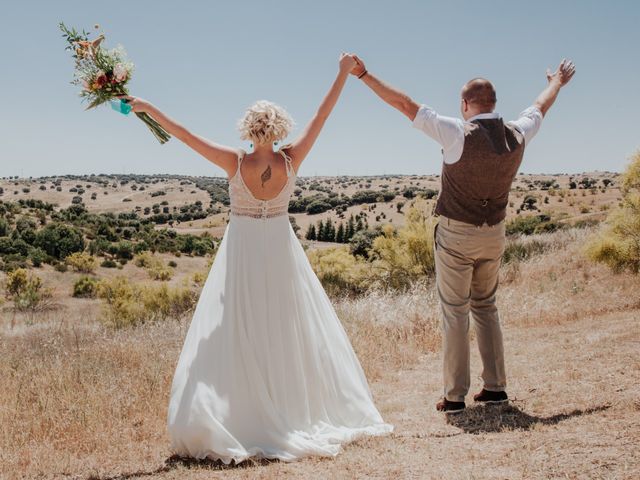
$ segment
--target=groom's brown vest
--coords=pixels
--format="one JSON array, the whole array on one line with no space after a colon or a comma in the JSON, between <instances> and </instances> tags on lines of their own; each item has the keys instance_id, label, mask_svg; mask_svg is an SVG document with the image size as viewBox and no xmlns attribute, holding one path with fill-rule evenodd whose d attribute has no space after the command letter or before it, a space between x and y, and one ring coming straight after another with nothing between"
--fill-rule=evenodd
<instances>
[{"instance_id":1,"label":"groom's brown vest","mask_svg":"<svg viewBox=\"0 0 640 480\"><path fill-rule=\"evenodd\" d=\"M505 218L509 192L522 160L524 151L524 137L514 126L504 124L501 118L475 120L465 125L466 132L463 152L460 159L452 164L444 163L442 173L442 189L437 202L435 213L456 220L480 226L485 223L495 225Z\"/></svg>"}]
</instances>

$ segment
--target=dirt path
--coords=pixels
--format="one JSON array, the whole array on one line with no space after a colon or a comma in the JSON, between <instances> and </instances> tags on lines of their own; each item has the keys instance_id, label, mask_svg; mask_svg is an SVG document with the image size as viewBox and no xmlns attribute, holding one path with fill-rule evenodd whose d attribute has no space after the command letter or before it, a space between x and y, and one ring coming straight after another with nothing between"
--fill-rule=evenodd
<instances>
[{"instance_id":1,"label":"dirt path","mask_svg":"<svg viewBox=\"0 0 640 480\"><path fill-rule=\"evenodd\" d=\"M426 355L414 369L399 372L371 386L384 418L396 426L395 433L387 437L362 440L351 445L336 459L312 459L292 464L268 463L220 470L213 464L169 462L155 470L135 472L111 478L208 479L269 478L366 478L370 479L477 478L505 479L536 478L640 478L640 350L639 311L628 311L561 325L505 329L510 393L514 401L507 407L471 407L464 413L447 418L433 410L440 390L440 362L438 354ZM473 357L472 392L479 388L479 359L475 351Z\"/></svg>"}]
</instances>

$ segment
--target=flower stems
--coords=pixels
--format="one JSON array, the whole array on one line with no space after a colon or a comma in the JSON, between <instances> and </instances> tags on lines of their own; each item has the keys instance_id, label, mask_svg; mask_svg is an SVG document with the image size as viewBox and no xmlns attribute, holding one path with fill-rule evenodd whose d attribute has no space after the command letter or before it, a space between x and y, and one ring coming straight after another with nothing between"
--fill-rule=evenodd
<instances>
[{"instance_id":1,"label":"flower stems","mask_svg":"<svg viewBox=\"0 0 640 480\"><path fill-rule=\"evenodd\" d=\"M161 144L166 143L171 137L160 125L159 123L146 113L142 113L136 112L136 116L146 124L150 131L151 131Z\"/></svg>"}]
</instances>

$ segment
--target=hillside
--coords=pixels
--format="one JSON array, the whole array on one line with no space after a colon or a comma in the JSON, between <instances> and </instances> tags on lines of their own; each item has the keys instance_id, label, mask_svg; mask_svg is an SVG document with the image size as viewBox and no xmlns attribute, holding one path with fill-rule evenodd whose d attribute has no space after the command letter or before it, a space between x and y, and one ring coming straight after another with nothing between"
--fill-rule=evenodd
<instances>
[{"instance_id":1,"label":"hillside","mask_svg":"<svg viewBox=\"0 0 640 480\"><path fill-rule=\"evenodd\" d=\"M170 457L165 427L167 401L172 374L189 321L188 317L144 324L134 329L111 330L100 325L97 306L90 300L30 317L2 317L0 353L4 361L0 365L0 421L4 427L0 436L0 478L82 478L86 479L147 478L554 478L637 478L640 468L637 446L640 423L638 349L640 342L637 326L640 319L639 278L630 274L616 274L583 258L582 247L591 229L573 229L531 236L527 241L546 245L544 253L503 265L499 300L505 331L510 395L514 400L508 408L473 408L456 418L439 415L432 408L440 393L439 310L432 282L418 283L407 293L372 291L362 297L334 299L339 315L360 358L383 416L397 426L393 436L356 441L335 460L308 459L294 464L268 463L223 469L209 462L189 463ZM478 388L479 362L474 352L472 391Z\"/></svg>"},{"instance_id":2,"label":"hillside","mask_svg":"<svg viewBox=\"0 0 640 480\"><path fill-rule=\"evenodd\" d=\"M205 217L171 223L178 231L198 234L207 232L215 237L222 235L228 216L227 180L216 177L187 177L171 175L92 175L88 176L66 176L35 178L3 178L0 182L0 200L7 201L34 199L54 204L61 208L69 207L73 201L80 202L92 213L127 213L134 212L142 218L151 218L155 214L166 214L179 212L181 208L198 207L206 213ZM438 176L402 175L358 177L300 177L297 181L296 200L308 200L292 211L292 216L304 235L311 223L330 218L335 223L344 222L351 215L360 215L369 226L388 223L401 224L403 220L403 206L414 197L423 196L433 201L440 187ZM542 175L520 174L513 185L509 210L510 217L522 214L551 211L570 218L581 217L601 217L604 211L617 203L619 196L616 180L619 174L610 172L587 172L573 175ZM309 214L306 209L313 199L325 204L310 210L317 213ZM160 218L158 225L169 225Z\"/></svg>"}]
</instances>

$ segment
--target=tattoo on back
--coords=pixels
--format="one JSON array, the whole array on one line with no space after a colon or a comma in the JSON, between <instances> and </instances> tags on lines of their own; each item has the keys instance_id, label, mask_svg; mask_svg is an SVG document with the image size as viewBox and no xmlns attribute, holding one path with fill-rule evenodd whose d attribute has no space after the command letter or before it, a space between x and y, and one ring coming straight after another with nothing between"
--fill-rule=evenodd
<instances>
[{"instance_id":1,"label":"tattoo on back","mask_svg":"<svg viewBox=\"0 0 640 480\"><path fill-rule=\"evenodd\" d=\"M271 177L271 169L270 164L261 175L262 186L264 189L264 185Z\"/></svg>"}]
</instances>

